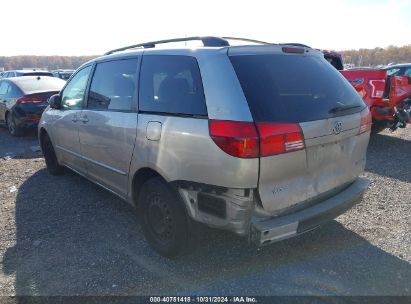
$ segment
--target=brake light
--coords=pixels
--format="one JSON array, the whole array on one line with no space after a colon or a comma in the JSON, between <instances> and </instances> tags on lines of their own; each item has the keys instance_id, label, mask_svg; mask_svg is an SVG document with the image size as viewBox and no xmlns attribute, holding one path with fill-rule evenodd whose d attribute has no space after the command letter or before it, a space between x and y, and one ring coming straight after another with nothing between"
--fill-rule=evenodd
<instances>
[{"instance_id":1,"label":"brake light","mask_svg":"<svg viewBox=\"0 0 411 304\"><path fill-rule=\"evenodd\" d=\"M17 103L25 104L23 103L41 103L47 101L47 98L42 98L38 97L32 98L26 97L22 97L16 100Z\"/></svg>"},{"instance_id":2,"label":"brake light","mask_svg":"<svg viewBox=\"0 0 411 304\"><path fill-rule=\"evenodd\" d=\"M229 121L209 120L209 128L210 136L218 147L230 155L241 158L252 158L268 156L297 151L305 149L304 136L299 125L295 123L256 123L256 125L252 122L239 122Z\"/></svg>"},{"instance_id":3,"label":"brake light","mask_svg":"<svg viewBox=\"0 0 411 304\"><path fill-rule=\"evenodd\" d=\"M300 127L297 123L269 123L261 122L256 124L260 137L260 154L262 157L267 156L274 155L302 150L305 146L304 141L304 136Z\"/></svg>"},{"instance_id":4,"label":"brake light","mask_svg":"<svg viewBox=\"0 0 411 304\"><path fill-rule=\"evenodd\" d=\"M302 54L304 53L304 49L303 48L287 47L283 47L282 50L285 53L289 53Z\"/></svg>"},{"instance_id":5,"label":"brake light","mask_svg":"<svg viewBox=\"0 0 411 304\"><path fill-rule=\"evenodd\" d=\"M372 86L371 97L374 98L382 98L384 93L385 87L385 80L371 80L369 81L371 88Z\"/></svg>"},{"instance_id":6,"label":"brake light","mask_svg":"<svg viewBox=\"0 0 411 304\"><path fill-rule=\"evenodd\" d=\"M372 120L371 113L368 108L367 106L360 114L361 115L360 126L358 134L361 134L371 130Z\"/></svg>"},{"instance_id":7,"label":"brake light","mask_svg":"<svg viewBox=\"0 0 411 304\"><path fill-rule=\"evenodd\" d=\"M218 147L230 155L241 158L255 158L259 156L259 138L255 126L253 122L239 122L229 121L209 120L209 131L211 137Z\"/></svg>"}]
</instances>

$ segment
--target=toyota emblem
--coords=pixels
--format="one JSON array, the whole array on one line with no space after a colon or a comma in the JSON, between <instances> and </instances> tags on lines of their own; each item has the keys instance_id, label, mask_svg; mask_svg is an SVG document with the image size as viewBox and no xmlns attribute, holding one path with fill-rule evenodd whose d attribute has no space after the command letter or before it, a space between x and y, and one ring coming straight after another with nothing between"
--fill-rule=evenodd
<instances>
[{"instance_id":1,"label":"toyota emblem","mask_svg":"<svg viewBox=\"0 0 411 304\"><path fill-rule=\"evenodd\" d=\"M341 133L342 129L342 123L341 121L337 121L336 123L335 121L332 131L332 133L336 135L340 133Z\"/></svg>"}]
</instances>

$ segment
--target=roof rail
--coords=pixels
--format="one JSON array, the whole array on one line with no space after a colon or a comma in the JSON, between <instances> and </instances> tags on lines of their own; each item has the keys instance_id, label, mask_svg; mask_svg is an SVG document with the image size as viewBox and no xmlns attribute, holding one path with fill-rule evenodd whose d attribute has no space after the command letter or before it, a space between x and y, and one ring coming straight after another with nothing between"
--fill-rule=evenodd
<instances>
[{"instance_id":1,"label":"roof rail","mask_svg":"<svg viewBox=\"0 0 411 304\"><path fill-rule=\"evenodd\" d=\"M218 47L229 46L228 41L224 39L219 37L207 36L196 36L194 37L190 37L170 39L142 43L128 46L112 50L104 54L105 55L112 54L118 52L136 48L154 48L157 44L161 44L179 42L201 40L206 47Z\"/></svg>"},{"instance_id":2,"label":"roof rail","mask_svg":"<svg viewBox=\"0 0 411 304\"><path fill-rule=\"evenodd\" d=\"M202 41L203 45L206 47L219 47L230 46L228 40L242 41L268 45L272 44L274 43L270 43L262 41L244 38L232 37L227 37L205 36L194 36L192 37L179 38L171 39L154 41L137 44L124 47L112 50L103 55L107 55L131 49L140 48L154 48L156 45L161 44L177 42L193 41L198 40ZM281 43L281 45L289 45L293 46L306 47L311 48L308 46L303 44L297 43Z\"/></svg>"},{"instance_id":3,"label":"roof rail","mask_svg":"<svg viewBox=\"0 0 411 304\"><path fill-rule=\"evenodd\" d=\"M273 44L271 43L270 43L262 41L250 39L245 38L229 37L222 37L222 38L227 40L242 41L255 43L262 44Z\"/></svg>"}]
</instances>

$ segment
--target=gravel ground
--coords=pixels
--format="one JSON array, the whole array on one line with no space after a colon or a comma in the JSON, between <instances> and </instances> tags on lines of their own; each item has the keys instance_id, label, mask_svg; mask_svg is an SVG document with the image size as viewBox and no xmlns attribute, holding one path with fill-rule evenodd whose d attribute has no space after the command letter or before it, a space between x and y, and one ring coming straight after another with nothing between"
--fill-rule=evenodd
<instances>
[{"instance_id":1,"label":"gravel ground","mask_svg":"<svg viewBox=\"0 0 411 304\"><path fill-rule=\"evenodd\" d=\"M393 133L385 132L372 138L368 152L367 176L371 181L371 186L362 202L344 215L320 228L296 238L258 249L247 245L244 240L229 233L205 229L201 234L198 249L188 255L172 260L161 258L151 250L144 240L140 226L132 208L114 196L74 173L68 173L60 177L53 177L47 174L41 154L29 148L37 144L35 135L17 139L9 137L5 130L0 129L0 295L197 295L411 295L411 160L411 128Z\"/></svg>"}]
</instances>

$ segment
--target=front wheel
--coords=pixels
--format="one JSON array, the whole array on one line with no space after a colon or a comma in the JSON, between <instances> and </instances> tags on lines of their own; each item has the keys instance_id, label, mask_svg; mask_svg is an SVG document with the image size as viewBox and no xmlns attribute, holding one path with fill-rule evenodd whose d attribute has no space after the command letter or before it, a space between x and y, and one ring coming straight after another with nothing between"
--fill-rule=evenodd
<instances>
[{"instance_id":1,"label":"front wheel","mask_svg":"<svg viewBox=\"0 0 411 304\"><path fill-rule=\"evenodd\" d=\"M138 198L138 203L140 207L142 222L142 228L145 236L149 244L161 255L169 258L177 256L189 247L189 240L188 221L183 203L177 193L164 181L158 177L149 180L143 185Z\"/></svg>"},{"instance_id":2,"label":"front wheel","mask_svg":"<svg viewBox=\"0 0 411 304\"><path fill-rule=\"evenodd\" d=\"M60 175L65 172L64 171L64 167L60 165L59 165L52 142L47 134L44 134L42 140L42 148L48 172L52 175Z\"/></svg>"}]
</instances>

